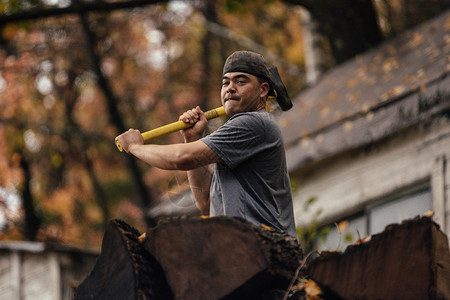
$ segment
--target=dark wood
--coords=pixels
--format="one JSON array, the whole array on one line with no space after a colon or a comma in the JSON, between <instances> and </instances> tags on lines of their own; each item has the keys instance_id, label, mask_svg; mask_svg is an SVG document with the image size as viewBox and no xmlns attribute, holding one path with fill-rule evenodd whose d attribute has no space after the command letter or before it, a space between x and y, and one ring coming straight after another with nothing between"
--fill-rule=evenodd
<instances>
[{"instance_id":1,"label":"dark wood","mask_svg":"<svg viewBox=\"0 0 450 300\"><path fill-rule=\"evenodd\" d=\"M173 299L171 292L161 268L157 261L146 251L138 239L140 235L138 231L124 222L117 220L113 220L109 224L106 230L102 244L101 253L92 271L77 289L75 300L94 299L99 300L103 299L108 300L116 299L125 300L142 300L161 299L168 300Z\"/></svg>"},{"instance_id":2,"label":"dark wood","mask_svg":"<svg viewBox=\"0 0 450 300\"><path fill-rule=\"evenodd\" d=\"M302 251L296 239L289 236L285 233L277 232L267 228L259 227L235 218L220 217L204 219L183 217L164 220L153 229L148 231L146 240L139 239L140 233L135 229L122 221L114 220L110 222L104 236L101 253L91 273L77 289L76 300L93 299L161 299L165 300L176 299L192 300L197 299L234 299L251 299L266 300L281 299L288 287L303 257Z\"/></svg>"},{"instance_id":3,"label":"dark wood","mask_svg":"<svg viewBox=\"0 0 450 300\"><path fill-rule=\"evenodd\" d=\"M302 251L296 239L291 237L284 233L270 231L235 218L217 217L207 219L182 217L168 220L159 224L156 228L147 232L148 238L144 247L157 259L163 268L170 286L176 299L262 299L262 294L269 294L272 289L286 290L302 260Z\"/></svg>"},{"instance_id":4,"label":"dark wood","mask_svg":"<svg viewBox=\"0 0 450 300\"><path fill-rule=\"evenodd\" d=\"M348 247L344 253L334 252L325 252L310 263L307 272L310 278L317 282L325 292L333 293L337 296L346 299L450 299L450 255L447 236L439 230L439 226L427 217L423 217L405 221L400 224L390 225L381 233L372 237L369 242Z\"/></svg>"},{"instance_id":5,"label":"dark wood","mask_svg":"<svg viewBox=\"0 0 450 300\"><path fill-rule=\"evenodd\" d=\"M236 218L217 217L205 219L181 217L164 221L148 232L146 240L139 240L140 232L120 220L111 221L105 233L101 253L91 273L77 289L76 300L93 299L182 299L235 300L239 299L282 300L303 258L302 251L296 240L284 233L273 231L253 225ZM311 262L303 274L315 281L322 289L324 299L450 299L450 254L447 237L429 217L423 217L388 226L382 233L373 236L368 242L348 247L345 252L324 252ZM305 293L294 294L290 299L305 299Z\"/></svg>"}]
</instances>

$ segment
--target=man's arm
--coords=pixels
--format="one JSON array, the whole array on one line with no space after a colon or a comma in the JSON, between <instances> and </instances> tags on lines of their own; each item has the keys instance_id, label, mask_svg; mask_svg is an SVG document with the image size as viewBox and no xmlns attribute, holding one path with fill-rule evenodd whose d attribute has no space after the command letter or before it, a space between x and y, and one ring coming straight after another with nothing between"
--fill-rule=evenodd
<instances>
[{"instance_id":1,"label":"man's arm","mask_svg":"<svg viewBox=\"0 0 450 300\"><path fill-rule=\"evenodd\" d=\"M145 145L141 133L137 130L131 129L115 138L120 142L126 153L131 154L153 166L163 169L172 170L187 170L190 186L193 194L196 200L196 206L203 212L209 211L209 193L212 175L212 167L210 164L220 161L220 157L203 142L199 140L202 136L207 122L203 112L198 107L183 114L179 119L195 125L187 129L182 132L185 143L166 145Z\"/></svg>"},{"instance_id":2,"label":"man's arm","mask_svg":"<svg viewBox=\"0 0 450 300\"><path fill-rule=\"evenodd\" d=\"M160 145L150 144L146 145L142 144L133 144L124 149L128 153L133 155L139 159L155 167L168 170L191 170L217 162L219 158L216 153L207 146L204 142L197 140L198 141L187 143L182 143L166 145ZM140 134L138 130L137 133Z\"/></svg>"},{"instance_id":3,"label":"man's arm","mask_svg":"<svg viewBox=\"0 0 450 300\"><path fill-rule=\"evenodd\" d=\"M213 171L213 165L204 165L204 166L191 170L187 171L188 178L190 187L196 203L197 208L204 214L209 214L210 204L210 188ZM182 131L181 130L185 143L188 143L197 141L203 137L207 122L202 110L197 105L197 107L184 113L179 119L187 123L193 124L193 126ZM215 153L215 162L220 161L220 159Z\"/></svg>"},{"instance_id":4,"label":"man's arm","mask_svg":"<svg viewBox=\"0 0 450 300\"><path fill-rule=\"evenodd\" d=\"M201 167L187 172L190 188L195 200L195 203L198 209L205 215L209 215L210 203L210 189L213 170L213 165L207 165L202 167Z\"/></svg>"}]
</instances>

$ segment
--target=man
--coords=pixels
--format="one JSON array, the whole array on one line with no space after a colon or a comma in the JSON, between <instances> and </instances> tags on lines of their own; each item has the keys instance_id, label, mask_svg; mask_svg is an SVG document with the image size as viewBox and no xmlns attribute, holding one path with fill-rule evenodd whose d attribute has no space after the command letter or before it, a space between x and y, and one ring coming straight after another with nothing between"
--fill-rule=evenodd
<instances>
[{"instance_id":1,"label":"man","mask_svg":"<svg viewBox=\"0 0 450 300\"><path fill-rule=\"evenodd\" d=\"M265 60L261 55L247 51L238 51L229 56L224 64L222 81L221 100L227 114L230 118L224 125L210 135L203 137L207 122L202 110L198 107L184 113L179 119L194 126L182 131L185 143L168 145L144 145L143 139L139 131L131 129L116 138L126 152L158 168L177 170L187 170L190 186L198 208L203 212L208 212L212 215L222 215L241 218L257 225L264 224L278 230L286 231L291 236L296 237L289 177L287 172L284 148L280 130L271 114L265 110L269 93L273 93L269 71Z\"/></svg>"}]
</instances>

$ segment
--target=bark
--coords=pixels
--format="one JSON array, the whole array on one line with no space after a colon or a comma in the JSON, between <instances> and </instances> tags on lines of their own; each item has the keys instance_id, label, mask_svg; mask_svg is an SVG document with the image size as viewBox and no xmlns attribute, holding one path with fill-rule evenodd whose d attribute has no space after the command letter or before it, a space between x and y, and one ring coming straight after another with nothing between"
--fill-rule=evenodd
<instances>
[{"instance_id":1,"label":"bark","mask_svg":"<svg viewBox=\"0 0 450 300\"><path fill-rule=\"evenodd\" d=\"M207 109L207 106L209 102L209 96L208 87L212 86L212 78L214 78L211 73L211 57L212 49L214 41L214 35L210 31L206 31L206 32L203 38L202 47L202 52L201 59L203 67L204 79L200 84L200 90L199 95L201 95L200 107L203 109ZM204 0L204 6L202 10L202 13L205 18L206 22L210 22L217 23L216 2L215 0Z\"/></svg>"},{"instance_id":2,"label":"bark","mask_svg":"<svg viewBox=\"0 0 450 300\"><path fill-rule=\"evenodd\" d=\"M350 246L344 253L334 252L324 252L309 265L307 272L308 276L319 284L325 293L335 295L324 299L340 298L348 299L450 299L450 255L447 236L439 230L439 226L427 217L405 221L401 224L390 225L381 233L372 237L369 242L358 245Z\"/></svg>"},{"instance_id":3,"label":"bark","mask_svg":"<svg viewBox=\"0 0 450 300\"><path fill-rule=\"evenodd\" d=\"M77 289L76 300L93 299L161 299L208 300L221 299L226 300L253 299L257 300L282 299L302 260L302 251L296 240L284 233L271 231L234 218L219 217L206 219L185 218L168 219L146 233L147 237L145 241L137 230L119 220L112 221L106 231L103 241L101 253L91 273Z\"/></svg>"},{"instance_id":4,"label":"bark","mask_svg":"<svg viewBox=\"0 0 450 300\"><path fill-rule=\"evenodd\" d=\"M24 178L22 193L22 203L25 215L24 220L23 231L26 238L28 240L34 241L40 228L42 222L36 210L32 193L31 192L31 182L32 178L29 161L24 157L23 153L21 153L20 166L23 172Z\"/></svg>"},{"instance_id":5,"label":"bark","mask_svg":"<svg viewBox=\"0 0 450 300\"><path fill-rule=\"evenodd\" d=\"M93 299L100 300L109 300L113 299L130 300L159 299L169 300L173 299L170 289L166 281L161 267L155 259L144 248L138 239L140 235L138 231L122 221L116 220L112 220L108 226L104 236L101 253L92 271L79 287L77 288L76 293L75 300Z\"/></svg>"}]
</instances>

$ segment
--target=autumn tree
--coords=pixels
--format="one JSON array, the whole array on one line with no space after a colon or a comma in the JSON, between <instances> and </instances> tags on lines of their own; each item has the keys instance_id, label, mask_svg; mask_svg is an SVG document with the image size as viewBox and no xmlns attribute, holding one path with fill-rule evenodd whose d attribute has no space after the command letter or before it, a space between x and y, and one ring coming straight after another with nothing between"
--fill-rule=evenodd
<instances>
[{"instance_id":1,"label":"autumn tree","mask_svg":"<svg viewBox=\"0 0 450 300\"><path fill-rule=\"evenodd\" d=\"M248 49L262 53L270 63L277 65L291 96L305 88L303 41L299 5L307 8L320 25L321 32L327 39L336 62L340 62L379 43L388 31L377 25L381 18L387 24L400 13L393 9L398 1L362 1L352 0L344 1L206 0L189 2L136 0L120 1L86 1L14 0L0 4L0 208L0 234L1 238L51 240L80 245L98 245L106 223L111 218L121 218L139 228L152 225L152 220L146 219L145 212L162 194L173 189L180 190L187 188L184 172L170 172L153 168L117 151L113 142L115 135L131 127L147 130L175 121L182 112L196 105L209 109L220 105L219 91L223 61L233 50ZM153 141L159 143L180 142L180 135L174 134ZM411 24L405 23L389 27L392 33ZM21 201L20 209L15 208L17 199ZM415 7L407 16L420 11Z\"/></svg>"}]
</instances>

